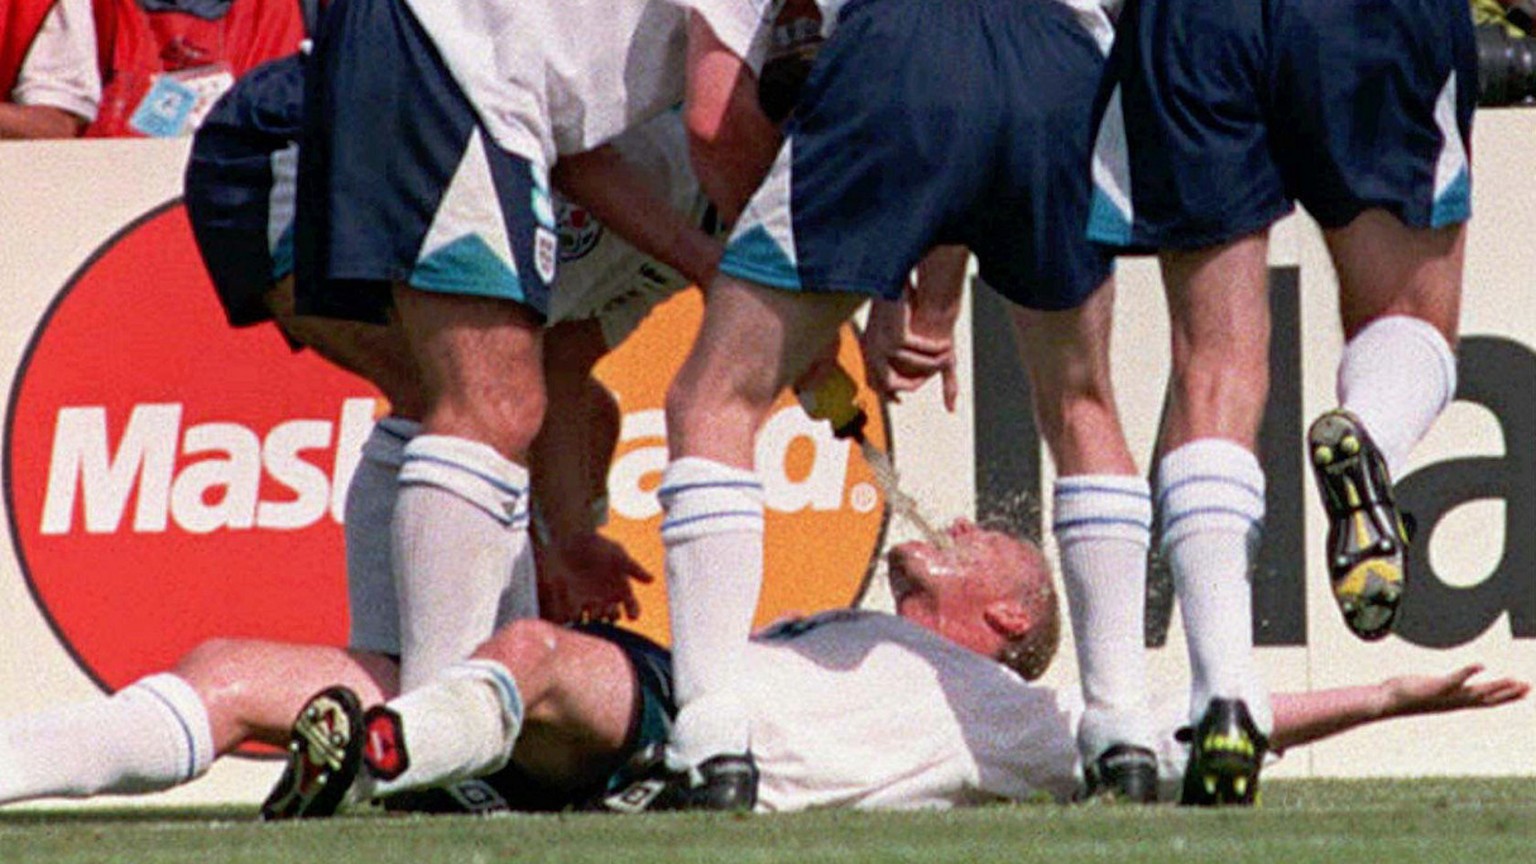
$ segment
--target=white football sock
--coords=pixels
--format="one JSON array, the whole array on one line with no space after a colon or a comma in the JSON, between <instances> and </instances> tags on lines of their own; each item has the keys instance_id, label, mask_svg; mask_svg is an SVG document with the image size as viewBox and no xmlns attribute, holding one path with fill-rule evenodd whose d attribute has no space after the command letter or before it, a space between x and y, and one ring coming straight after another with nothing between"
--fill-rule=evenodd
<instances>
[{"instance_id":1,"label":"white football sock","mask_svg":"<svg viewBox=\"0 0 1536 864\"><path fill-rule=\"evenodd\" d=\"M86 797L98 794L137 794L164 790L188 782L207 772L215 757L209 719L203 701L188 683L172 674L157 674L143 678L107 699L95 699L0 721L0 804L41 797Z\"/></svg>"},{"instance_id":2,"label":"white football sock","mask_svg":"<svg viewBox=\"0 0 1536 864\"><path fill-rule=\"evenodd\" d=\"M1082 475L1057 478L1053 498L1053 531L1058 544L1085 704L1085 713L1078 731L1078 743L1086 763L1118 743L1153 749L1156 744L1149 706L1144 633L1146 573L1152 511L1148 481L1138 476L1106 475Z\"/></svg>"},{"instance_id":3,"label":"white football sock","mask_svg":"<svg viewBox=\"0 0 1536 864\"><path fill-rule=\"evenodd\" d=\"M1406 316L1387 316L1366 325L1345 347L1338 371L1337 394L1341 406L1357 416L1383 454L1394 483L1413 448L1455 397L1457 382L1456 356L1438 329L1423 320Z\"/></svg>"},{"instance_id":4,"label":"white football sock","mask_svg":"<svg viewBox=\"0 0 1536 864\"><path fill-rule=\"evenodd\" d=\"M386 781L362 771L355 786L363 797L382 797L406 790L445 785L491 773L507 765L522 727L524 708L521 695L511 673L497 661L477 658L449 666L435 681L388 702L386 706L399 717L401 737L408 764L403 774Z\"/></svg>"},{"instance_id":5,"label":"white football sock","mask_svg":"<svg viewBox=\"0 0 1536 864\"><path fill-rule=\"evenodd\" d=\"M451 664L467 658L479 644L491 636L520 558L533 554L528 539L528 470L506 459L489 446L465 439L438 435L419 435L406 446L399 477L400 491L392 530L392 555L401 616L401 690L407 692L426 683ZM522 613L536 616L536 604Z\"/></svg>"},{"instance_id":6,"label":"white football sock","mask_svg":"<svg viewBox=\"0 0 1536 864\"><path fill-rule=\"evenodd\" d=\"M400 651L399 623L400 617L390 560L390 532L398 491L398 476L406 445L420 432L419 423L390 415L378 421L363 445L361 458L347 490L344 524L349 603L349 646L356 650L398 655Z\"/></svg>"},{"instance_id":7,"label":"white football sock","mask_svg":"<svg viewBox=\"0 0 1536 864\"><path fill-rule=\"evenodd\" d=\"M1162 514L1162 549L1171 567L1185 631L1192 671L1190 717L1197 723L1212 697L1244 699L1259 729L1267 736L1272 724L1268 693L1253 657L1251 570L1265 512L1265 478L1254 454L1233 442L1204 438L1184 445L1163 457L1159 471L1159 504Z\"/></svg>"},{"instance_id":8,"label":"white football sock","mask_svg":"<svg viewBox=\"0 0 1536 864\"><path fill-rule=\"evenodd\" d=\"M499 600L492 632L513 621L539 617L537 574L537 568L531 538L525 543L525 552L514 559L510 580Z\"/></svg>"},{"instance_id":9,"label":"white football sock","mask_svg":"<svg viewBox=\"0 0 1536 864\"><path fill-rule=\"evenodd\" d=\"M673 644L673 667L679 712L668 751L668 762L677 768L695 765L717 754L745 754L750 744L750 721L737 690L736 676L741 669L763 580L764 491L754 472L691 456L673 461L665 471L659 492L665 511L662 528Z\"/></svg>"}]
</instances>

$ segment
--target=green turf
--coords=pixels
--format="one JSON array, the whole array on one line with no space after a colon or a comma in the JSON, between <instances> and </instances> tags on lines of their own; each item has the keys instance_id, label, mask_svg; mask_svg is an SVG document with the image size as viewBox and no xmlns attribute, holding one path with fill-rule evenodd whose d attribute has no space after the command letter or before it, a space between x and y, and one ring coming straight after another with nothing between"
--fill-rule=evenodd
<instances>
[{"instance_id":1,"label":"green turf","mask_svg":"<svg viewBox=\"0 0 1536 864\"><path fill-rule=\"evenodd\" d=\"M1120 806L1002 805L948 813L879 813L824 812L773 817L734 817L717 815L432 817L395 818L365 814L324 821L267 825L253 823L247 810L158 810L0 812L0 862L305 862L311 864L382 862L725 862L1025 862L1244 862L1414 862L1498 864L1536 860L1536 780L1274 781L1266 787L1264 806L1254 811L1206 811Z\"/></svg>"}]
</instances>

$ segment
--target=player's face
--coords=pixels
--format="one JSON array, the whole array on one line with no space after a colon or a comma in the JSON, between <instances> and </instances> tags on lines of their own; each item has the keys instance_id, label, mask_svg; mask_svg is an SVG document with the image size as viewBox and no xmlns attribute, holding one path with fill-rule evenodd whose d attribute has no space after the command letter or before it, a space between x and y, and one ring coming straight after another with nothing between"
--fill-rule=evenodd
<instances>
[{"instance_id":1,"label":"player's face","mask_svg":"<svg viewBox=\"0 0 1536 864\"><path fill-rule=\"evenodd\" d=\"M888 555L888 575L898 614L976 650L991 654L996 636L983 618L988 604L1020 597L1026 577L1039 566L1030 548L1018 540L1000 532L984 530L965 520L958 520L945 532L950 542L942 546L930 542L914 541L895 546Z\"/></svg>"},{"instance_id":2,"label":"player's face","mask_svg":"<svg viewBox=\"0 0 1536 864\"><path fill-rule=\"evenodd\" d=\"M899 605L905 597L949 593L961 588L975 585L1018 584L1014 577L1024 556L1020 541L1000 532L982 529L961 518L944 531L948 542L943 545L925 541L910 541L894 547L888 555L889 575L893 593Z\"/></svg>"}]
</instances>

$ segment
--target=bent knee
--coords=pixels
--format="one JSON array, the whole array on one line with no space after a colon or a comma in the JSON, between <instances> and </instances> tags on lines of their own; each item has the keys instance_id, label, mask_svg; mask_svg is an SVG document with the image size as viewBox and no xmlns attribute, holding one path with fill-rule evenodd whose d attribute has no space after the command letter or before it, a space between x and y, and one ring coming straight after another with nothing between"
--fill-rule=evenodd
<instances>
[{"instance_id":1,"label":"bent knee","mask_svg":"<svg viewBox=\"0 0 1536 864\"><path fill-rule=\"evenodd\" d=\"M233 680L242 680L254 665L260 663L260 646L264 644L255 640L219 637L209 639L197 645L178 660L172 671L201 693L223 685Z\"/></svg>"},{"instance_id":2,"label":"bent knee","mask_svg":"<svg viewBox=\"0 0 1536 864\"><path fill-rule=\"evenodd\" d=\"M550 657L558 650L562 637L569 632L562 626L538 619L519 619L499 629L490 640L474 652L474 657L494 660L507 667L515 663L537 663Z\"/></svg>"}]
</instances>

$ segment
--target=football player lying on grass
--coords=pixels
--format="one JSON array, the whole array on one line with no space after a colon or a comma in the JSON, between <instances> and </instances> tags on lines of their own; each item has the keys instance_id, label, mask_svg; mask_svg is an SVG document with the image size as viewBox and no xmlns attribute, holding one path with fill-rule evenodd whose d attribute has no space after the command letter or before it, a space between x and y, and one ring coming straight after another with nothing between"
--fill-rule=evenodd
<instances>
[{"instance_id":1,"label":"football player lying on grass","mask_svg":"<svg viewBox=\"0 0 1536 864\"><path fill-rule=\"evenodd\" d=\"M665 735L671 713L669 660L665 651L636 635L602 624L574 628L519 619L433 684L393 700L397 674L389 659L324 647L224 640L196 648L169 673L150 676L113 696L0 721L0 803L41 797L153 792L191 781L246 740L290 745L289 766L262 810L268 818L325 815L346 803L381 798L400 807L449 811L589 807L643 809L648 787L629 782ZM961 521L949 529L950 545L909 542L891 550L888 567L898 614L844 609L780 623L758 633L741 674L752 697L761 811L822 807L943 807L1046 794L1067 801L1079 788L1081 771L1074 741L1078 690L1029 684L1048 668L1059 637L1056 593L1037 547ZM1503 705L1526 697L1530 685L1514 679L1479 680L1475 664L1441 676L1400 676L1369 685L1275 696L1276 723L1270 746L1279 751L1387 718ZM1174 798L1184 750L1171 723L1160 739L1166 792Z\"/></svg>"}]
</instances>

